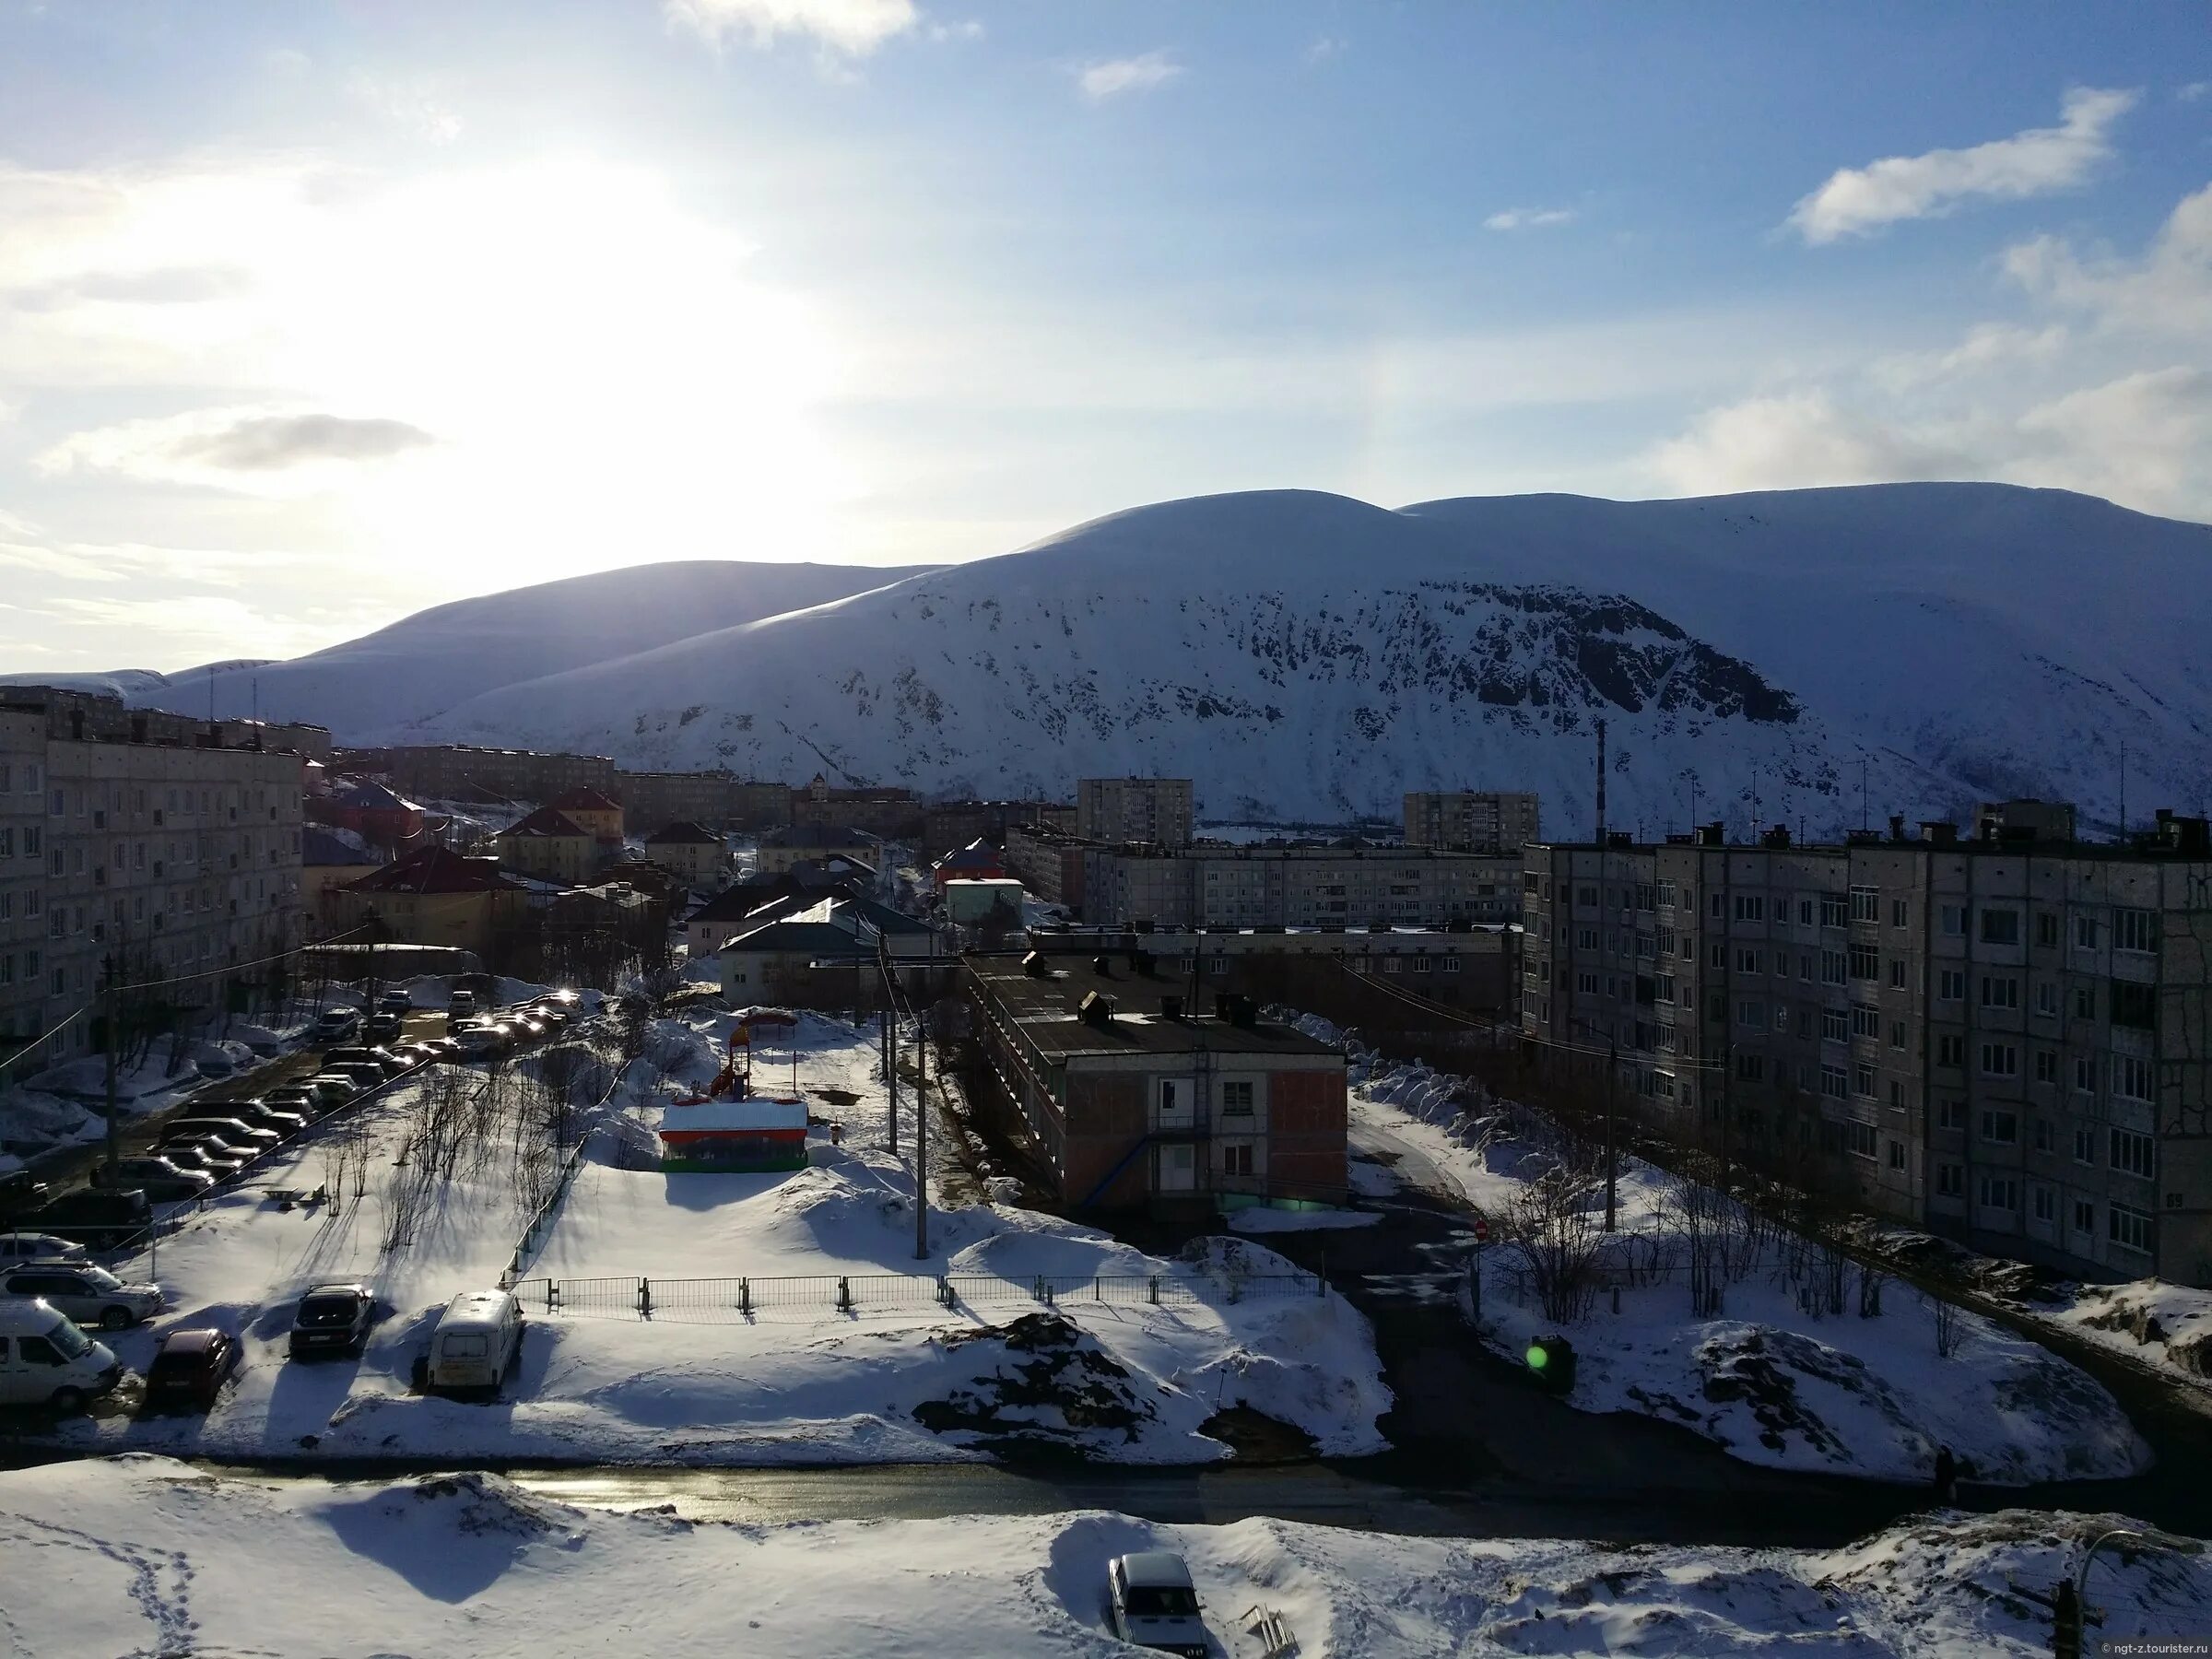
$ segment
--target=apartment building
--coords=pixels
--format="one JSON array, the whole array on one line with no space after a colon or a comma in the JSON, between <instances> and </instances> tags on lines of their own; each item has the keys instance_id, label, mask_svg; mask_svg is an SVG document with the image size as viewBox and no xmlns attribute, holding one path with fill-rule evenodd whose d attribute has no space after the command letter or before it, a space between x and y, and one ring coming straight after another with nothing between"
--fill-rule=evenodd
<instances>
[{"instance_id":1,"label":"apartment building","mask_svg":"<svg viewBox=\"0 0 2212 1659\"><path fill-rule=\"evenodd\" d=\"M1078 781L1075 831L1079 837L1107 842L1142 842L1174 848L1189 845L1193 838L1194 786L1190 779L1125 777L1083 779Z\"/></svg>"},{"instance_id":2,"label":"apartment building","mask_svg":"<svg viewBox=\"0 0 2212 1659\"><path fill-rule=\"evenodd\" d=\"M1984 1248L2082 1273L2212 1282L2212 847L2203 821L2161 814L2157 833L2127 847L2039 839L2029 822L1965 841L1947 823L1853 838L1843 845L1794 846L1779 829L1756 846L1725 846L1716 825L1663 845L1533 845L1525 851L1523 1030L1547 1043L1618 1053L1621 1083L1676 1123L1729 1135L1747 1156L1817 1151L1831 1177L1875 1210Z\"/></svg>"},{"instance_id":3,"label":"apartment building","mask_svg":"<svg viewBox=\"0 0 2212 1659\"><path fill-rule=\"evenodd\" d=\"M688 820L713 829L761 830L783 827L791 823L791 787L785 783L744 780L727 772L632 771L617 769L609 793L620 801L631 824L667 824Z\"/></svg>"},{"instance_id":4,"label":"apartment building","mask_svg":"<svg viewBox=\"0 0 2212 1659\"><path fill-rule=\"evenodd\" d=\"M0 1078L6 1057L95 1000L109 968L132 980L256 963L300 941L301 755L220 743L220 729L162 712L128 710L115 700L29 687L0 688ZM70 1025L21 1066L25 1073L91 1051L101 1029L89 1018ZM232 981L215 975L179 985L168 999L184 1010L222 1008Z\"/></svg>"},{"instance_id":5,"label":"apartment building","mask_svg":"<svg viewBox=\"0 0 2212 1659\"><path fill-rule=\"evenodd\" d=\"M1286 1026L1259 1018L1248 1001L1224 994L1209 1012L1191 1005L1182 983L1140 951L1102 971L1078 957L970 955L966 976L982 1066L1025 1118L1064 1203L1071 1207L1230 1208L1276 1199L1341 1203L1347 1189L1347 1084L1344 1053Z\"/></svg>"},{"instance_id":6,"label":"apartment building","mask_svg":"<svg viewBox=\"0 0 2212 1659\"><path fill-rule=\"evenodd\" d=\"M1521 854L1489 855L1428 849L1340 845L1238 846L1198 844L1182 848L1114 846L1088 847L1083 854L1082 914L1094 924L1112 926L1147 920L1160 925L1221 928L1507 923L1519 918Z\"/></svg>"},{"instance_id":7,"label":"apartment building","mask_svg":"<svg viewBox=\"0 0 2212 1659\"><path fill-rule=\"evenodd\" d=\"M1538 797L1535 793L1459 792L1406 792L1403 802L1405 836L1407 846L1499 853L1516 853L1522 845L1540 840Z\"/></svg>"},{"instance_id":8,"label":"apartment building","mask_svg":"<svg viewBox=\"0 0 2212 1659\"><path fill-rule=\"evenodd\" d=\"M1092 845L1065 830L1043 824L1011 824L1006 830L1004 863L1009 875L1022 882L1026 889L1041 902L1080 912L1084 901L1085 856Z\"/></svg>"},{"instance_id":9,"label":"apartment building","mask_svg":"<svg viewBox=\"0 0 2212 1659\"><path fill-rule=\"evenodd\" d=\"M677 821L646 835L641 841L646 858L662 865L677 877L688 890L719 891L730 877L732 860L724 840L696 821Z\"/></svg>"},{"instance_id":10,"label":"apartment building","mask_svg":"<svg viewBox=\"0 0 2212 1659\"><path fill-rule=\"evenodd\" d=\"M1038 825L1072 832L1077 812L1072 805L1020 800L969 800L933 804L926 808L919 851L927 858L967 846L979 838L999 846L1015 827Z\"/></svg>"},{"instance_id":11,"label":"apartment building","mask_svg":"<svg viewBox=\"0 0 2212 1659\"><path fill-rule=\"evenodd\" d=\"M346 749L337 754L337 771L382 775L399 792L418 798L455 799L474 792L509 799L547 802L571 789L587 788L607 793L616 787L616 770L611 758L462 745L437 745Z\"/></svg>"},{"instance_id":12,"label":"apartment building","mask_svg":"<svg viewBox=\"0 0 2212 1659\"><path fill-rule=\"evenodd\" d=\"M818 772L805 788L792 791L790 822L794 827L859 829L879 837L902 838L918 833L924 825L924 808L909 789L901 787L834 787Z\"/></svg>"}]
</instances>

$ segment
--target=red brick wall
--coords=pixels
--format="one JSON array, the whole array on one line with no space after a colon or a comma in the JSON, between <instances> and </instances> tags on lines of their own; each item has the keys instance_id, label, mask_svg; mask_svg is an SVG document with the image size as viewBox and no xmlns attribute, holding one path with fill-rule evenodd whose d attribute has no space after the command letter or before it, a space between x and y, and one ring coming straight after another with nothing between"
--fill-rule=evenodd
<instances>
[{"instance_id":1,"label":"red brick wall","mask_svg":"<svg viewBox=\"0 0 2212 1659\"><path fill-rule=\"evenodd\" d=\"M1347 1116L1347 1088L1342 1071L1277 1072L1269 1074L1267 1088L1268 1129L1267 1173L1272 1185L1300 1189L1296 1195L1340 1199L1347 1185L1346 1141Z\"/></svg>"},{"instance_id":2,"label":"red brick wall","mask_svg":"<svg viewBox=\"0 0 2212 1659\"><path fill-rule=\"evenodd\" d=\"M1098 1183L1148 1131L1148 1079L1140 1074L1088 1073L1072 1066L1067 1075L1066 1124L1064 1197L1071 1206L1084 1203ZM1134 1159L1098 1201L1104 1207L1142 1204L1148 1191L1148 1154Z\"/></svg>"}]
</instances>

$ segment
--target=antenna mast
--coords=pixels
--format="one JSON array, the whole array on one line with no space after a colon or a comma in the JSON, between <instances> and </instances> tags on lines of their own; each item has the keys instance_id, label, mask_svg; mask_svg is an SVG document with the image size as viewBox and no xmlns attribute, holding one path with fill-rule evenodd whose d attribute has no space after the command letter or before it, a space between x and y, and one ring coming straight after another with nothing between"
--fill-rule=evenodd
<instances>
[{"instance_id":1,"label":"antenna mast","mask_svg":"<svg viewBox=\"0 0 2212 1659\"><path fill-rule=\"evenodd\" d=\"M1596 722L1597 750L1597 764L1595 806L1595 841L1601 848L1606 844L1606 723L1602 718Z\"/></svg>"}]
</instances>

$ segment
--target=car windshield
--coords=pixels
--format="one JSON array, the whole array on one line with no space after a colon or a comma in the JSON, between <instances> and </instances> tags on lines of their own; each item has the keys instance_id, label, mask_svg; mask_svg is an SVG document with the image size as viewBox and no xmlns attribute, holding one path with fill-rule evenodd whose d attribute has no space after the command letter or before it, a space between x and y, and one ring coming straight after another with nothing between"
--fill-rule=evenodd
<instances>
[{"instance_id":1,"label":"car windshield","mask_svg":"<svg viewBox=\"0 0 2212 1659\"><path fill-rule=\"evenodd\" d=\"M341 1296L309 1297L302 1302L299 1316L299 1324L309 1327L342 1327L351 1323L358 1305L353 1298Z\"/></svg>"},{"instance_id":2,"label":"car windshield","mask_svg":"<svg viewBox=\"0 0 2212 1659\"><path fill-rule=\"evenodd\" d=\"M121 1287L122 1282L117 1277L99 1265L88 1265L75 1269L93 1285L103 1290L111 1290Z\"/></svg>"},{"instance_id":3,"label":"car windshield","mask_svg":"<svg viewBox=\"0 0 2212 1659\"><path fill-rule=\"evenodd\" d=\"M1192 1617L1197 1615L1198 1607L1194 1592L1189 1587L1130 1586L1127 1594L1127 1609L1132 1617Z\"/></svg>"},{"instance_id":4,"label":"car windshield","mask_svg":"<svg viewBox=\"0 0 2212 1659\"><path fill-rule=\"evenodd\" d=\"M68 1320L58 1320L54 1327L46 1334L48 1341L66 1359L74 1359L88 1352L94 1347L92 1340Z\"/></svg>"}]
</instances>

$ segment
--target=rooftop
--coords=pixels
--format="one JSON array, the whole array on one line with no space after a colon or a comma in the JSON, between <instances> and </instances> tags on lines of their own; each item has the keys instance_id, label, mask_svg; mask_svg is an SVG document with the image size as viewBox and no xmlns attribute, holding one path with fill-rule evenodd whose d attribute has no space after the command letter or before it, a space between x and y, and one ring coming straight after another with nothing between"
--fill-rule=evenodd
<instances>
[{"instance_id":1,"label":"rooftop","mask_svg":"<svg viewBox=\"0 0 2212 1659\"><path fill-rule=\"evenodd\" d=\"M670 824L642 838L645 845L666 845L675 844L720 846L723 840L699 823L687 820Z\"/></svg>"},{"instance_id":2,"label":"rooftop","mask_svg":"<svg viewBox=\"0 0 2212 1659\"><path fill-rule=\"evenodd\" d=\"M455 893L475 891L522 890L489 859L467 858L439 845L431 845L346 885L344 890L353 892L389 892L396 894Z\"/></svg>"},{"instance_id":3,"label":"rooftop","mask_svg":"<svg viewBox=\"0 0 2212 1659\"><path fill-rule=\"evenodd\" d=\"M591 834L551 806L540 808L497 833L498 837L592 839Z\"/></svg>"},{"instance_id":4,"label":"rooftop","mask_svg":"<svg viewBox=\"0 0 2212 1659\"><path fill-rule=\"evenodd\" d=\"M1043 975L1028 973L1019 954L969 954L963 961L979 984L1003 1006L1029 1041L1049 1054L1211 1052L1247 1054L1327 1055L1338 1051L1288 1026L1260 1018L1246 1027L1214 1018L1210 996L1194 1018L1189 978L1155 967L1150 972L1131 969L1125 956L1114 958L1101 974L1084 958L1053 957ZM1083 1021L1078 1013L1083 998L1093 991L1115 1003L1114 1018L1102 1026ZM1182 997L1185 1017L1170 1020L1160 1012L1162 997Z\"/></svg>"},{"instance_id":5,"label":"rooftop","mask_svg":"<svg viewBox=\"0 0 2212 1659\"><path fill-rule=\"evenodd\" d=\"M833 826L806 824L790 826L770 831L759 838L762 845L827 849L873 847L873 840L854 830Z\"/></svg>"}]
</instances>

